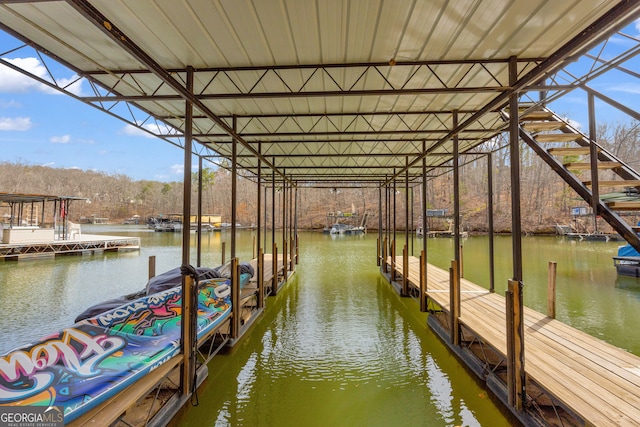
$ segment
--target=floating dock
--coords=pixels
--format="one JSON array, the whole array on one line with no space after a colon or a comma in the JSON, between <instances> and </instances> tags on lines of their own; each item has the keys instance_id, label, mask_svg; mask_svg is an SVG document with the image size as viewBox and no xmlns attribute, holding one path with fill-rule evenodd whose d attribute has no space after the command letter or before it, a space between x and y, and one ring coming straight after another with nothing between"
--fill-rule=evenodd
<instances>
[{"instance_id":1,"label":"floating dock","mask_svg":"<svg viewBox=\"0 0 640 427\"><path fill-rule=\"evenodd\" d=\"M524 307L524 324L526 392L522 411L516 411L508 402L507 352L506 313L506 298L465 279L460 279L459 344L453 344L451 306L450 273L427 263L425 295L428 301L429 315L428 324L439 336L525 425L638 425L640 418L640 358L529 308ZM407 284L410 295L420 297L420 259L410 255L408 262ZM382 272L400 293L403 285L403 256L397 256L395 262L395 280L391 280L392 257L388 258Z\"/></svg>"},{"instance_id":2,"label":"floating dock","mask_svg":"<svg viewBox=\"0 0 640 427\"><path fill-rule=\"evenodd\" d=\"M0 243L0 258L6 261L13 260L29 259L41 257L52 257L62 255L78 255L105 252L134 251L140 249L140 238L134 237L95 235L82 234L76 236L72 239L22 243Z\"/></svg>"}]
</instances>

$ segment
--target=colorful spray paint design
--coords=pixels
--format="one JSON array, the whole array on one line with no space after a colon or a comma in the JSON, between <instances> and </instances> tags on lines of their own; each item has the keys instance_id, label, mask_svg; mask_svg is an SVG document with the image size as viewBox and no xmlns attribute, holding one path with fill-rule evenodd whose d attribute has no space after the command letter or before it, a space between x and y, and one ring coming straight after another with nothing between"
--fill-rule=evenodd
<instances>
[{"instance_id":1,"label":"colorful spray paint design","mask_svg":"<svg viewBox=\"0 0 640 427\"><path fill-rule=\"evenodd\" d=\"M119 392L179 352L181 309L181 287L176 287L163 292L142 298L72 326L0 357L0 405L60 405L65 407L65 422L71 421L83 413ZM198 295L198 320L197 335L201 337L229 316L231 305L229 297L216 298L215 287L229 285L228 281L215 279L200 283Z\"/></svg>"}]
</instances>

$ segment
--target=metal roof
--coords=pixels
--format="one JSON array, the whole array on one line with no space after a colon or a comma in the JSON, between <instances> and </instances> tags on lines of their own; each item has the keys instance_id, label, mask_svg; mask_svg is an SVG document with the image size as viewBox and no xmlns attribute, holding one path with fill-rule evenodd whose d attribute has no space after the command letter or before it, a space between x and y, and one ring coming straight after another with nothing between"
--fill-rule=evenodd
<instances>
[{"instance_id":1,"label":"metal roof","mask_svg":"<svg viewBox=\"0 0 640 427\"><path fill-rule=\"evenodd\" d=\"M86 198L67 196L42 195L36 194L11 193L0 193L0 203L14 204L19 203L36 203L58 201L65 200L69 201L76 200L87 200Z\"/></svg>"},{"instance_id":2,"label":"metal roof","mask_svg":"<svg viewBox=\"0 0 640 427\"><path fill-rule=\"evenodd\" d=\"M93 94L76 97L149 131L178 145L185 136L185 99L193 102L193 138L202 145L193 149L199 156L232 158L232 137L238 141L237 164L254 175L260 161L264 179L271 179L272 169L300 185L319 183L377 183L408 170L411 175L420 175L423 157L429 170L450 162L453 136L458 135L460 152L467 152L503 131L506 126L499 113L511 94L528 89L640 14L640 2L607 0L432 0L182 0L0 1L0 27L72 69L92 84ZM146 113L151 119L130 118L132 109Z\"/></svg>"}]
</instances>

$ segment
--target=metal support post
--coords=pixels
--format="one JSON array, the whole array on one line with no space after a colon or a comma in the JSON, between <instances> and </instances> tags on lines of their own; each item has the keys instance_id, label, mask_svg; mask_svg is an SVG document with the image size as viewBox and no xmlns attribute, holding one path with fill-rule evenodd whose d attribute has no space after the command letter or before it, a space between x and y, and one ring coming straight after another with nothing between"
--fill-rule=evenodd
<instances>
[{"instance_id":1,"label":"metal support post","mask_svg":"<svg viewBox=\"0 0 640 427\"><path fill-rule=\"evenodd\" d=\"M598 164L598 151L596 143L597 136L596 131L595 104L594 94L590 92L588 96L589 132L590 145L589 143L590 159L591 185L591 204L593 215L593 221L594 233L598 231L597 217L599 213L598 209L599 203L599 187Z\"/></svg>"},{"instance_id":2,"label":"metal support post","mask_svg":"<svg viewBox=\"0 0 640 427\"><path fill-rule=\"evenodd\" d=\"M262 229L262 179L261 166L262 162L258 158L257 171L257 203L256 216L257 214L256 223L256 248L258 256L257 263L257 272L259 293L258 300L258 307L260 308L264 307L264 257L264 251L262 247L261 233ZM261 153L261 144L259 141L257 149L259 155ZM265 208L266 206L266 200L265 202Z\"/></svg>"},{"instance_id":3,"label":"metal support post","mask_svg":"<svg viewBox=\"0 0 640 427\"><path fill-rule=\"evenodd\" d=\"M382 187L378 187L378 240L377 261L377 265L380 266L381 264L381 249L382 249L380 245L383 240L382 237Z\"/></svg>"},{"instance_id":4,"label":"metal support post","mask_svg":"<svg viewBox=\"0 0 640 427\"><path fill-rule=\"evenodd\" d=\"M460 209L459 168L459 141L458 134L453 135L453 152L452 156L453 164L453 179L454 207L454 218L453 222L454 240L454 259L460 262ZM458 125L458 115L457 111L453 111L453 121L452 125L455 129Z\"/></svg>"},{"instance_id":5,"label":"metal support post","mask_svg":"<svg viewBox=\"0 0 640 427\"><path fill-rule=\"evenodd\" d=\"M180 378L181 391L184 396L191 394L194 367L191 362L193 340L191 316L198 314L191 312L198 307L191 307L191 298L193 290L193 279L189 276L182 276L182 294L181 349L183 360ZM188 266L190 259L190 235L188 231L190 227L191 192L191 167L192 145L193 105L191 101L187 100L185 106L184 156L183 193L183 224L184 230L182 234L182 266ZM190 65L187 69L187 79L186 86L191 94L193 90L194 72Z\"/></svg>"},{"instance_id":6,"label":"metal support post","mask_svg":"<svg viewBox=\"0 0 640 427\"><path fill-rule=\"evenodd\" d=\"M408 248L409 242L409 165L409 158L407 155L405 158L406 171L405 169L405 197L404 201L405 207L405 244Z\"/></svg>"},{"instance_id":7,"label":"metal support post","mask_svg":"<svg viewBox=\"0 0 640 427\"><path fill-rule=\"evenodd\" d=\"M492 157L492 153L487 153L487 172L488 194L487 207L488 205L487 213L488 217L489 251L489 262L490 284L490 292L495 292L495 270L494 247L494 229L493 206L493 180Z\"/></svg>"},{"instance_id":8,"label":"metal support post","mask_svg":"<svg viewBox=\"0 0 640 427\"><path fill-rule=\"evenodd\" d=\"M198 156L198 202L196 226L196 249L197 259L196 264L199 268L201 265L202 239L202 204L203 182L203 161L202 156Z\"/></svg>"},{"instance_id":9,"label":"metal support post","mask_svg":"<svg viewBox=\"0 0 640 427\"><path fill-rule=\"evenodd\" d=\"M524 342L523 321L522 268L521 217L520 208L520 156L519 143L518 102L517 93L510 95L509 105L510 157L511 168L512 224L513 272L513 279L509 281L509 286L507 302L507 332L510 336L507 347L509 400L511 405L518 410L522 410L522 406L525 387ZM510 57L509 66L510 85L514 85L517 81L517 57Z\"/></svg>"},{"instance_id":10,"label":"metal support post","mask_svg":"<svg viewBox=\"0 0 640 427\"><path fill-rule=\"evenodd\" d=\"M233 260L236 256L236 244L237 238L236 234L237 212L237 145L238 143L236 138L232 138L232 165L231 194L231 247L230 256ZM232 125L234 132L237 130L237 118L234 114L232 118Z\"/></svg>"}]
</instances>

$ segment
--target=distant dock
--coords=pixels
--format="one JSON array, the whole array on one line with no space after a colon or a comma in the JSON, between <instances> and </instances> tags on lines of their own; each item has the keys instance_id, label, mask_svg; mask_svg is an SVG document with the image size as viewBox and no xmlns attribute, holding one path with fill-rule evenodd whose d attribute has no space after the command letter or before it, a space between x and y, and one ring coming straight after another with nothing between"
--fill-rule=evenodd
<instances>
[{"instance_id":1,"label":"distant dock","mask_svg":"<svg viewBox=\"0 0 640 427\"><path fill-rule=\"evenodd\" d=\"M0 193L0 208L6 210L2 217L0 240L0 260L15 260L76 254L77 255L104 252L131 251L140 249L140 238L136 237L96 235L82 234L80 224L74 223L69 220L69 211L72 204L86 199L76 197L30 194L20 194Z\"/></svg>"},{"instance_id":2,"label":"distant dock","mask_svg":"<svg viewBox=\"0 0 640 427\"><path fill-rule=\"evenodd\" d=\"M0 259L7 261L38 258L43 257L52 257L62 255L79 255L106 252L135 251L140 249L140 238L134 237L95 235L83 234L85 235L76 236L71 240L66 240L20 243L0 243Z\"/></svg>"}]
</instances>

